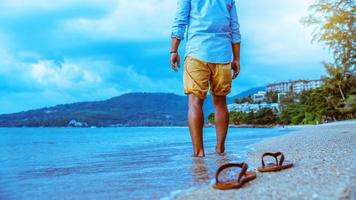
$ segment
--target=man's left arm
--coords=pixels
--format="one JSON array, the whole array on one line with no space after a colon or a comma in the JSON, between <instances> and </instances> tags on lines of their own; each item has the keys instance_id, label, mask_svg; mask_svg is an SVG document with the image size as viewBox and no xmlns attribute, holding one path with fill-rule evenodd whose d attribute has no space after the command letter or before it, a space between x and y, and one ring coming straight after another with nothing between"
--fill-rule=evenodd
<instances>
[{"instance_id":1,"label":"man's left arm","mask_svg":"<svg viewBox=\"0 0 356 200\"><path fill-rule=\"evenodd\" d=\"M240 71L240 45L241 39L240 28L238 20L237 12L236 7L235 0L232 0L232 7L230 11L230 17L231 39L233 55L232 68L234 73L233 74L233 79L235 79L238 75Z\"/></svg>"}]
</instances>

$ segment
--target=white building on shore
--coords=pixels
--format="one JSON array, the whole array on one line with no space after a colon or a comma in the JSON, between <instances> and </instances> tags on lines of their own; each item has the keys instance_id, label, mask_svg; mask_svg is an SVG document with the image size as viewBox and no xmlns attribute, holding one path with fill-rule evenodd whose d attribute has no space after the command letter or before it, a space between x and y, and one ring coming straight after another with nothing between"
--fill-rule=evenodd
<instances>
[{"instance_id":1,"label":"white building on shore","mask_svg":"<svg viewBox=\"0 0 356 200\"><path fill-rule=\"evenodd\" d=\"M262 102L266 100L266 92L264 91L259 91L255 94L253 94L253 101L256 102Z\"/></svg>"},{"instance_id":2,"label":"white building on shore","mask_svg":"<svg viewBox=\"0 0 356 200\"><path fill-rule=\"evenodd\" d=\"M252 112L256 112L263 108L268 108L274 110L274 111L279 113L280 112L279 105L278 103L272 103L270 104L266 103L254 104L245 103L241 104L229 104L228 107L229 112L235 111L236 112L242 112L247 113Z\"/></svg>"},{"instance_id":3,"label":"white building on shore","mask_svg":"<svg viewBox=\"0 0 356 200\"><path fill-rule=\"evenodd\" d=\"M301 92L309 90L314 89L321 87L323 83L322 80L298 80L294 81L284 82L279 83L269 84L266 89L267 92L276 91L276 92L285 93L292 91L296 93L301 93Z\"/></svg>"}]
</instances>

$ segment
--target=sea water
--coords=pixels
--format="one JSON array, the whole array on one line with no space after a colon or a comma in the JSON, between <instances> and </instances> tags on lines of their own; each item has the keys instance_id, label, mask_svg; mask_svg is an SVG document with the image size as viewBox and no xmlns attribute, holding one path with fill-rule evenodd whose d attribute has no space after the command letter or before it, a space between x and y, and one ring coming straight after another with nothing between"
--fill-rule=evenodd
<instances>
[{"instance_id":1,"label":"sea water","mask_svg":"<svg viewBox=\"0 0 356 200\"><path fill-rule=\"evenodd\" d=\"M215 129L211 128L204 129L204 144L206 152L206 158L193 158L190 137L188 128L143 128L47 128L0 128L0 200L15 200L84 199L159 199L193 187L200 187L211 183L214 178L214 173L219 166L227 162L243 162L248 146L265 138L276 136L287 133L290 129L275 128L271 129L229 129L226 145L226 153L222 156L215 154L214 150L216 142Z\"/></svg>"}]
</instances>

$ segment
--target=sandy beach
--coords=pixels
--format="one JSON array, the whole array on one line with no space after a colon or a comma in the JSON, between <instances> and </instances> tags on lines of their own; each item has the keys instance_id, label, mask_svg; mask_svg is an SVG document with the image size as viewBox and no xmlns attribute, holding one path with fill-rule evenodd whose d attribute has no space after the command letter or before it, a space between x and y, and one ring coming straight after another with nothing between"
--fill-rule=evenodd
<instances>
[{"instance_id":1,"label":"sandy beach","mask_svg":"<svg viewBox=\"0 0 356 200\"><path fill-rule=\"evenodd\" d=\"M293 161L295 165L293 168L279 172L261 174L257 172L257 178L238 190L221 191L212 189L210 184L195 191L182 193L174 197L174 199L182 200L191 199L197 200L220 199L294 199L356 199L356 121L345 121L315 126L303 126L298 131L285 135L265 140L252 146L252 151L248 153L246 162L250 165L250 169L255 169L261 165L261 156L263 152L270 151L282 151L285 155L287 160Z\"/></svg>"}]
</instances>

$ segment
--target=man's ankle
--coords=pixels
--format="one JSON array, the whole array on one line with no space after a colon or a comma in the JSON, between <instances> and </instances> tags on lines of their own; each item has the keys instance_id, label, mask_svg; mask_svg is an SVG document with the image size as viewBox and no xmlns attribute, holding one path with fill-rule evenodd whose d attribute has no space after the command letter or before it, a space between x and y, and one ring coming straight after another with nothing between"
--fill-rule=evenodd
<instances>
[{"instance_id":1,"label":"man's ankle","mask_svg":"<svg viewBox=\"0 0 356 200\"><path fill-rule=\"evenodd\" d=\"M225 151L225 147L223 146L216 146L215 149L216 153L221 154L223 154Z\"/></svg>"},{"instance_id":2,"label":"man's ankle","mask_svg":"<svg viewBox=\"0 0 356 200\"><path fill-rule=\"evenodd\" d=\"M193 157L205 157L205 154L203 149L199 149L201 150L195 150L193 154Z\"/></svg>"}]
</instances>

